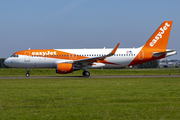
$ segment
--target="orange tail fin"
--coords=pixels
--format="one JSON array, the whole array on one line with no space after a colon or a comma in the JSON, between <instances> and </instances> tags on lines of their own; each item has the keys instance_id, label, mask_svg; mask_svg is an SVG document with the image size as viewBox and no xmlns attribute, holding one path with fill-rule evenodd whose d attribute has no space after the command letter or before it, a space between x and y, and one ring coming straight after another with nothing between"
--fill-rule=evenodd
<instances>
[{"instance_id":1,"label":"orange tail fin","mask_svg":"<svg viewBox=\"0 0 180 120\"><path fill-rule=\"evenodd\" d=\"M164 21L156 31L150 38L144 46L145 48L149 48L160 49L166 50L167 46L170 33L172 24L173 21Z\"/></svg>"},{"instance_id":2,"label":"orange tail fin","mask_svg":"<svg viewBox=\"0 0 180 120\"><path fill-rule=\"evenodd\" d=\"M141 64L142 63L152 61L158 59L164 58L166 55L166 50L168 42L169 37L172 24L172 21L164 21L160 26L150 38L146 43L141 49L137 56L134 59L129 65Z\"/></svg>"}]
</instances>

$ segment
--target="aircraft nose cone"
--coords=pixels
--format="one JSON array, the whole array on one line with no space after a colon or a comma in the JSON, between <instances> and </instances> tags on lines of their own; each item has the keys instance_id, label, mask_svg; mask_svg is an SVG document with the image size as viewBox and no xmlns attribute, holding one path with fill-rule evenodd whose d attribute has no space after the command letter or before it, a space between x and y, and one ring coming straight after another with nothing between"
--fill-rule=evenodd
<instances>
[{"instance_id":1,"label":"aircraft nose cone","mask_svg":"<svg viewBox=\"0 0 180 120\"><path fill-rule=\"evenodd\" d=\"M9 59L6 59L4 62L5 65L8 66L9 66L11 62L10 61Z\"/></svg>"}]
</instances>

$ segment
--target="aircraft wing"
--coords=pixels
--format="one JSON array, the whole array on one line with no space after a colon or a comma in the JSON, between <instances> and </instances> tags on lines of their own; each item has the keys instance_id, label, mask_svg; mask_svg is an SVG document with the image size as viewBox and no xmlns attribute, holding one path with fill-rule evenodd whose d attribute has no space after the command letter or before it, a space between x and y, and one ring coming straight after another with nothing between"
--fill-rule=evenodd
<instances>
[{"instance_id":1,"label":"aircraft wing","mask_svg":"<svg viewBox=\"0 0 180 120\"><path fill-rule=\"evenodd\" d=\"M118 43L114 49L108 54L103 56L94 57L83 59L73 61L73 63L80 63L85 62L90 63L97 62L99 60L103 60L108 57L113 56L115 54L118 47L120 43Z\"/></svg>"}]
</instances>

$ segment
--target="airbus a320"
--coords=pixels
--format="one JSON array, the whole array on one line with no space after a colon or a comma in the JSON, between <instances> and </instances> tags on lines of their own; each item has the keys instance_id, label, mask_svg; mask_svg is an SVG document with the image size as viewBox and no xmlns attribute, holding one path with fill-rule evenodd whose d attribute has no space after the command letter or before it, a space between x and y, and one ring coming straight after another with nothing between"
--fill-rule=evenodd
<instances>
[{"instance_id":1,"label":"airbus a320","mask_svg":"<svg viewBox=\"0 0 180 120\"><path fill-rule=\"evenodd\" d=\"M160 26L150 38L142 47L136 48L117 48L119 47L119 43L112 49L31 49L15 52L11 57L7 58L4 62L4 64L10 67L17 68L27 68L27 71L26 76L29 77L30 75L30 71L29 73L30 68L56 68L56 73L63 74L72 73L73 71L82 69L84 70L83 75L84 76L90 76L90 72L87 70L90 68L116 67L119 67L130 66L147 62L159 59L170 56L178 53L176 52L178 51L167 49L167 47L168 41L171 29L172 23L172 21L164 21Z\"/></svg>"}]
</instances>

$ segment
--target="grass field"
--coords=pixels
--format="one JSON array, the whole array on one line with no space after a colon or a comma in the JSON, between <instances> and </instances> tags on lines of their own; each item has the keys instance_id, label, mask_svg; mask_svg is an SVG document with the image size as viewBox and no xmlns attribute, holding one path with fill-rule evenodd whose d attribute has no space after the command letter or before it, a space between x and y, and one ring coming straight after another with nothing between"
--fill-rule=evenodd
<instances>
[{"instance_id":1,"label":"grass field","mask_svg":"<svg viewBox=\"0 0 180 120\"><path fill-rule=\"evenodd\" d=\"M154 69L112 69L89 69L89 71L91 74L91 76L107 75L111 76L112 75L180 75L180 68L168 68L164 69L156 68ZM82 70L76 71L72 72L74 73L66 74L56 74L55 69L31 69L30 72L30 76L82 76ZM0 69L0 76L10 76L8 77L15 76L25 76L27 71L26 69Z\"/></svg>"},{"instance_id":2,"label":"grass field","mask_svg":"<svg viewBox=\"0 0 180 120\"><path fill-rule=\"evenodd\" d=\"M128 119L132 120L133 119L139 120L140 119L180 119L180 78L116 78L112 79L108 78L75 78L71 79L67 78L61 79L10 79L6 80L0 79L0 119L8 120L17 119L21 120L24 119L31 120L36 119L40 120L61 119L83 119L102 119L107 120Z\"/></svg>"}]
</instances>

